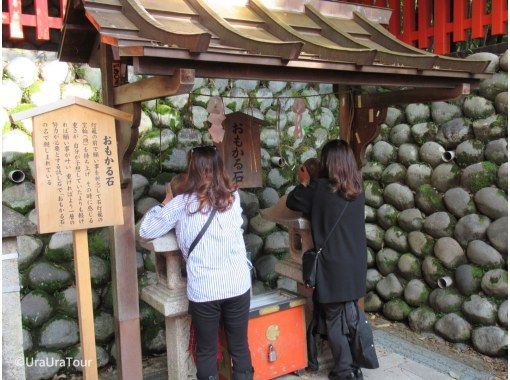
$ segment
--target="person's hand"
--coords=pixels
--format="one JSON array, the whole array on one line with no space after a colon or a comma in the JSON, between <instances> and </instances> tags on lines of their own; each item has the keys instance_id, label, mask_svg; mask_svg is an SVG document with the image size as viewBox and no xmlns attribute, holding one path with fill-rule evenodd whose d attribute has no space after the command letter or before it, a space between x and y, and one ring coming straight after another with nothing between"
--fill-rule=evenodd
<instances>
[{"instance_id":1,"label":"person's hand","mask_svg":"<svg viewBox=\"0 0 510 380\"><path fill-rule=\"evenodd\" d=\"M165 198L162 202L163 205L165 205L173 198L173 194L170 183L166 183L165 186L165 190L166 194Z\"/></svg>"},{"instance_id":2,"label":"person's hand","mask_svg":"<svg viewBox=\"0 0 510 380\"><path fill-rule=\"evenodd\" d=\"M297 174L297 178L300 183L304 186L308 186L308 185L310 181L310 176L307 169L304 165L301 165L298 169Z\"/></svg>"}]
</instances>

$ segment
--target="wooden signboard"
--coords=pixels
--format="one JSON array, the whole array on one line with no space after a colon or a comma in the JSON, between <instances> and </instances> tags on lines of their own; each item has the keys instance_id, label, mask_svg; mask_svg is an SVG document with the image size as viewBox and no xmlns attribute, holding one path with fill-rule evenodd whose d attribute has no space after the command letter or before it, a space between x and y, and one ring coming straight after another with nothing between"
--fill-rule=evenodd
<instances>
[{"instance_id":1,"label":"wooden signboard","mask_svg":"<svg viewBox=\"0 0 510 380\"><path fill-rule=\"evenodd\" d=\"M38 212L38 222L39 234L66 230L84 229L123 224L123 219L114 117L80 105L76 104L51 111L34 117L33 139L36 173L36 208Z\"/></svg>"},{"instance_id":2,"label":"wooden signboard","mask_svg":"<svg viewBox=\"0 0 510 380\"><path fill-rule=\"evenodd\" d=\"M123 220L116 138L115 118L131 121L132 116L121 111L79 98L71 98L13 115L10 118L15 121L32 117L36 190L36 208L38 212L38 227L39 233L73 230L73 246L81 346L84 366L83 373L85 379L94 380L98 378L96 354L87 229L104 226L123 224Z\"/></svg>"},{"instance_id":3,"label":"wooden signboard","mask_svg":"<svg viewBox=\"0 0 510 380\"><path fill-rule=\"evenodd\" d=\"M222 142L216 144L224 161L225 167L231 178L239 188L253 188L262 186L261 150L260 145L260 127L266 123L261 120L240 112L236 112L227 115L222 124L225 130L224 138Z\"/></svg>"}]
</instances>

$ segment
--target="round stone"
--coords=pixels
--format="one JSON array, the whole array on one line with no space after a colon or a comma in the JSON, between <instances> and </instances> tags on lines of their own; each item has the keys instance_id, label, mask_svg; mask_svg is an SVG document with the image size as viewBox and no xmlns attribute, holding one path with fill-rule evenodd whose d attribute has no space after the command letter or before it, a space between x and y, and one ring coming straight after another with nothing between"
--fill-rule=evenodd
<instances>
[{"instance_id":1,"label":"round stone","mask_svg":"<svg viewBox=\"0 0 510 380\"><path fill-rule=\"evenodd\" d=\"M39 256L42 251L43 246L43 242L39 239L35 237L26 235L17 236L17 238L18 263L20 270L24 270Z\"/></svg>"},{"instance_id":2,"label":"round stone","mask_svg":"<svg viewBox=\"0 0 510 380\"><path fill-rule=\"evenodd\" d=\"M455 118L441 125L441 127L438 133L437 138L444 141L446 147L451 148L455 147L462 142L472 137L471 122L469 119L462 118L458 117L460 118Z\"/></svg>"},{"instance_id":3,"label":"round stone","mask_svg":"<svg viewBox=\"0 0 510 380\"><path fill-rule=\"evenodd\" d=\"M476 208L471 196L465 189L459 187L448 189L444 195L443 199L446 206L448 210L456 217L461 218L466 215L476 212Z\"/></svg>"},{"instance_id":4,"label":"round stone","mask_svg":"<svg viewBox=\"0 0 510 380\"><path fill-rule=\"evenodd\" d=\"M392 144L398 147L399 146L405 143L408 143L412 141L412 137L411 130L410 126L406 124L398 124L391 128L389 137Z\"/></svg>"},{"instance_id":5,"label":"round stone","mask_svg":"<svg viewBox=\"0 0 510 380\"><path fill-rule=\"evenodd\" d=\"M422 306L413 310L408 316L410 328L414 331L421 332L428 331L432 331L437 320L435 313L433 310L426 306Z\"/></svg>"},{"instance_id":6,"label":"round stone","mask_svg":"<svg viewBox=\"0 0 510 380\"><path fill-rule=\"evenodd\" d=\"M501 92L496 96L494 101L496 110L498 114L508 115L508 91L503 91L505 92Z\"/></svg>"},{"instance_id":7,"label":"round stone","mask_svg":"<svg viewBox=\"0 0 510 380\"><path fill-rule=\"evenodd\" d=\"M467 59L470 60L476 60L489 61L489 63L486 68L485 71L487 73L494 73L499 70L500 63L499 63L501 59L498 55L492 53L486 52L478 52L480 53L475 53L468 56Z\"/></svg>"},{"instance_id":8,"label":"round stone","mask_svg":"<svg viewBox=\"0 0 510 380\"><path fill-rule=\"evenodd\" d=\"M35 185L29 181L25 181L20 184L13 185L3 190L2 196L2 200L3 204L16 211L22 214L26 214L34 207L35 201Z\"/></svg>"},{"instance_id":9,"label":"round stone","mask_svg":"<svg viewBox=\"0 0 510 380\"><path fill-rule=\"evenodd\" d=\"M428 141L430 141L434 139L438 131L437 124L430 122L425 122L423 123L416 124L412 126L411 131L413 137L416 142L421 145Z\"/></svg>"},{"instance_id":10,"label":"round stone","mask_svg":"<svg viewBox=\"0 0 510 380\"><path fill-rule=\"evenodd\" d=\"M53 349L60 349L68 347L79 342L79 332L78 325L74 320L58 318L43 326L40 337L40 345L43 347Z\"/></svg>"},{"instance_id":11,"label":"round stone","mask_svg":"<svg viewBox=\"0 0 510 380\"><path fill-rule=\"evenodd\" d=\"M257 275L258 279L265 282L270 281L276 279L278 275L275 271L275 266L278 261L276 257L270 254L266 254L259 257L254 263L255 269L256 267Z\"/></svg>"},{"instance_id":12,"label":"round stone","mask_svg":"<svg viewBox=\"0 0 510 380\"><path fill-rule=\"evenodd\" d=\"M467 296L477 292L481 289L480 288L481 280L484 274L483 270L477 267L467 264L465 264L458 267L455 271L455 283L456 287L462 294Z\"/></svg>"},{"instance_id":13,"label":"round stone","mask_svg":"<svg viewBox=\"0 0 510 380\"><path fill-rule=\"evenodd\" d=\"M133 192L133 197L135 201L142 197L145 193L146 192L149 185L149 181L148 180L145 176L138 174L133 174L132 176Z\"/></svg>"},{"instance_id":14,"label":"round stone","mask_svg":"<svg viewBox=\"0 0 510 380\"><path fill-rule=\"evenodd\" d=\"M84 362L82 362L83 358L82 359L81 347L78 346L73 349L69 350L69 355L70 353L72 360L71 365L73 369L79 372L83 372L83 366ZM96 359L98 368L103 367L108 364L110 359L108 352L104 348L100 346L96 346ZM73 365L76 363L78 365Z\"/></svg>"},{"instance_id":15,"label":"round stone","mask_svg":"<svg viewBox=\"0 0 510 380\"><path fill-rule=\"evenodd\" d=\"M380 310L383 304L383 303L380 298L375 292L371 291L366 294L364 298L364 308L365 312L376 312Z\"/></svg>"},{"instance_id":16,"label":"round stone","mask_svg":"<svg viewBox=\"0 0 510 380\"><path fill-rule=\"evenodd\" d=\"M250 218L258 214L260 207L258 197L254 194L246 191L240 190L238 191L240 198L241 206L245 214Z\"/></svg>"},{"instance_id":17,"label":"round stone","mask_svg":"<svg viewBox=\"0 0 510 380\"><path fill-rule=\"evenodd\" d=\"M107 262L99 257L95 256L90 256L89 260L90 266L90 270L91 282L94 287L100 287L106 284L110 279L110 268Z\"/></svg>"},{"instance_id":18,"label":"round stone","mask_svg":"<svg viewBox=\"0 0 510 380\"><path fill-rule=\"evenodd\" d=\"M494 296L503 298L507 298L508 292L508 274L506 270L500 269L494 269L489 271L483 276L481 284L482 289L486 294L490 296Z\"/></svg>"},{"instance_id":19,"label":"round stone","mask_svg":"<svg viewBox=\"0 0 510 380\"><path fill-rule=\"evenodd\" d=\"M460 176L460 170L458 166L453 163L444 163L439 165L434 169L430 178L432 186L438 190L444 193L450 188L455 187L459 184Z\"/></svg>"},{"instance_id":20,"label":"round stone","mask_svg":"<svg viewBox=\"0 0 510 380\"><path fill-rule=\"evenodd\" d=\"M406 183L412 190L416 190L422 185L430 182L432 173L431 167L426 164L420 163L416 163L418 164L413 164L408 167L407 172L406 179Z\"/></svg>"},{"instance_id":21,"label":"round stone","mask_svg":"<svg viewBox=\"0 0 510 380\"><path fill-rule=\"evenodd\" d=\"M285 177L283 176L279 169L275 168L274 168L270 170L268 174L267 179L269 185L274 188L279 189L288 183L290 181Z\"/></svg>"},{"instance_id":22,"label":"round stone","mask_svg":"<svg viewBox=\"0 0 510 380\"><path fill-rule=\"evenodd\" d=\"M36 289L40 289L51 294L57 290L67 287L72 281L71 274L67 271L59 266L45 262L37 262L31 266L28 273L28 281L31 288Z\"/></svg>"},{"instance_id":23,"label":"round stone","mask_svg":"<svg viewBox=\"0 0 510 380\"><path fill-rule=\"evenodd\" d=\"M412 306L419 306L427 303L428 298L429 294L429 290L424 282L418 279L411 279L406 286L404 292L404 298L407 303Z\"/></svg>"},{"instance_id":24,"label":"round stone","mask_svg":"<svg viewBox=\"0 0 510 380\"><path fill-rule=\"evenodd\" d=\"M508 70L508 51L507 49L499 58L499 63L501 70L505 71L506 73Z\"/></svg>"},{"instance_id":25,"label":"round stone","mask_svg":"<svg viewBox=\"0 0 510 380\"><path fill-rule=\"evenodd\" d=\"M455 239L459 242L461 246L466 247L470 241L475 240L482 240L486 237L486 232L490 224L490 220L485 216L477 214L470 214L463 217L459 220L455 226L454 235Z\"/></svg>"},{"instance_id":26,"label":"round stone","mask_svg":"<svg viewBox=\"0 0 510 380\"><path fill-rule=\"evenodd\" d=\"M160 204L160 202L154 198L150 197L143 197L136 202L135 206L135 210L138 215L142 216L149 210L155 206Z\"/></svg>"},{"instance_id":27,"label":"round stone","mask_svg":"<svg viewBox=\"0 0 510 380\"><path fill-rule=\"evenodd\" d=\"M244 240L247 252L249 252L251 257L252 261L256 259L260 253L262 249L263 243L263 239L259 236L255 234L251 233L247 233L249 234L244 235Z\"/></svg>"},{"instance_id":28,"label":"round stone","mask_svg":"<svg viewBox=\"0 0 510 380\"><path fill-rule=\"evenodd\" d=\"M434 257L430 256L426 256L422 263L422 270L423 276L426 282L430 287L434 288L438 287L437 281L442 277L446 275L446 272L440 261Z\"/></svg>"},{"instance_id":29,"label":"round stone","mask_svg":"<svg viewBox=\"0 0 510 380\"><path fill-rule=\"evenodd\" d=\"M395 182L403 182L406 176L407 171L405 167L401 164L397 163L392 163L386 167L383 171L381 175L381 181L385 184L389 184Z\"/></svg>"},{"instance_id":30,"label":"round stone","mask_svg":"<svg viewBox=\"0 0 510 380\"><path fill-rule=\"evenodd\" d=\"M377 209L376 215L378 223L382 228L387 229L395 225L397 221L398 215L398 211L391 205L387 204L383 204L382 206Z\"/></svg>"},{"instance_id":31,"label":"round stone","mask_svg":"<svg viewBox=\"0 0 510 380\"><path fill-rule=\"evenodd\" d=\"M385 167L381 163L374 161L368 161L363 167L361 171L362 171L363 179L366 180L373 180L378 181L381 177L383 171Z\"/></svg>"},{"instance_id":32,"label":"round stone","mask_svg":"<svg viewBox=\"0 0 510 380\"><path fill-rule=\"evenodd\" d=\"M377 267L382 275L388 275L393 272L394 272L397 266L399 258L399 253L391 248L384 248L377 252L376 257L376 261Z\"/></svg>"},{"instance_id":33,"label":"round stone","mask_svg":"<svg viewBox=\"0 0 510 380\"><path fill-rule=\"evenodd\" d=\"M460 265L466 263L466 257L462 248L457 241L450 237L442 237L437 240L434 246L434 252L435 256L439 259L444 266L449 269L454 269Z\"/></svg>"},{"instance_id":34,"label":"round stone","mask_svg":"<svg viewBox=\"0 0 510 380\"><path fill-rule=\"evenodd\" d=\"M508 326L508 301L506 300L499 306L498 313L498 319L501 324L506 327Z\"/></svg>"},{"instance_id":35,"label":"round stone","mask_svg":"<svg viewBox=\"0 0 510 380\"><path fill-rule=\"evenodd\" d=\"M405 279L417 278L421 277L421 265L419 260L413 255L409 253L406 253L399 257L398 266L399 271Z\"/></svg>"},{"instance_id":36,"label":"round stone","mask_svg":"<svg viewBox=\"0 0 510 380\"><path fill-rule=\"evenodd\" d=\"M493 115L483 119L475 120L472 125L474 133L477 139L484 141L490 140L496 138L505 137L507 132L507 119L502 115Z\"/></svg>"},{"instance_id":37,"label":"round stone","mask_svg":"<svg viewBox=\"0 0 510 380\"><path fill-rule=\"evenodd\" d=\"M266 187L262 192L260 196L260 202L262 206L262 207L267 208L272 206L277 203L279 199L279 195L277 191L274 189L270 187Z\"/></svg>"},{"instance_id":38,"label":"round stone","mask_svg":"<svg viewBox=\"0 0 510 380\"><path fill-rule=\"evenodd\" d=\"M506 72L497 72L491 77L483 80L480 83L479 89L480 95L489 100L494 101L497 95L500 93L508 90L508 76Z\"/></svg>"},{"instance_id":39,"label":"round stone","mask_svg":"<svg viewBox=\"0 0 510 380\"><path fill-rule=\"evenodd\" d=\"M47 294L43 292L35 290L25 295L21 301L21 309L22 319L24 323L32 327L36 327L40 326L50 318L53 312L51 297Z\"/></svg>"},{"instance_id":40,"label":"round stone","mask_svg":"<svg viewBox=\"0 0 510 380\"><path fill-rule=\"evenodd\" d=\"M375 265L375 255L372 249L368 247L367 248L367 268L373 268Z\"/></svg>"},{"instance_id":41,"label":"round stone","mask_svg":"<svg viewBox=\"0 0 510 380\"><path fill-rule=\"evenodd\" d=\"M49 363L46 365L25 365L25 371L26 379L52 379L62 367L61 367L60 363L64 360L63 356L59 352L49 351L42 351L38 350L33 357L33 363Z\"/></svg>"},{"instance_id":42,"label":"round stone","mask_svg":"<svg viewBox=\"0 0 510 380\"><path fill-rule=\"evenodd\" d=\"M398 183L391 183L385 187L383 195L386 202L392 205L399 210L403 210L409 208L414 208L414 197L412 191L406 186L402 185Z\"/></svg>"},{"instance_id":43,"label":"round stone","mask_svg":"<svg viewBox=\"0 0 510 380\"><path fill-rule=\"evenodd\" d=\"M434 289L430 294L429 298L429 302L433 309L440 313L447 313L457 311L459 310L463 301L463 297L450 288L445 288L443 289Z\"/></svg>"},{"instance_id":44,"label":"round stone","mask_svg":"<svg viewBox=\"0 0 510 380\"><path fill-rule=\"evenodd\" d=\"M57 306L59 312L68 317L75 318L78 316L77 303L77 295L75 286L71 286L66 289L56 294ZM92 299L94 310L98 307L100 303L100 299L97 293L93 289L92 294Z\"/></svg>"},{"instance_id":45,"label":"round stone","mask_svg":"<svg viewBox=\"0 0 510 380\"><path fill-rule=\"evenodd\" d=\"M5 66L4 70L8 77L12 79L23 89L28 87L35 82L38 78L38 69L34 61L26 57L18 56L9 61L9 63Z\"/></svg>"},{"instance_id":46,"label":"round stone","mask_svg":"<svg viewBox=\"0 0 510 380\"><path fill-rule=\"evenodd\" d=\"M479 140L471 139L465 141L458 145L455 151L455 160L460 167L466 167L472 164L482 161L484 156L485 146L483 142Z\"/></svg>"},{"instance_id":47,"label":"round stone","mask_svg":"<svg viewBox=\"0 0 510 380\"><path fill-rule=\"evenodd\" d=\"M23 350L24 352L31 351L33 347L33 340L30 331L25 328L24 327L22 331L23 337Z\"/></svg>"},{"instance_id":48,"label":"round stone","mask_svg":"<svg viewBox=\"0 0 510 380\"><path fill-rule=\"evenodd\" d=\"M438 192L435 188L428 184L422 184L418 189L416 193L415 199L417 207L426 214L432 214L436 212L440 211L444 209L442 199L442 194Z\"/></svg>"},{"instance_id":49,"label":"round stone","mask_svg":"<svg viewBox=\"0 0 510 380\"><path fill-rule=\"evenodd\" d=\"M472 334L472 342L476 350L483 354L491 356L506 356L508 348L508 336L506 331L496 326L487 326L485 327L479 327L475 329Z\"/></svg>"},{"instance_id":50,"label":"round stone","mask_svg":"<svg viewBox=\"0 0 510 380\"><path fill-rule=\"evenodd\" d=\"M380 207L383 203L383 191L381 187L378 182L374 181L364 181L365 197L365 203L370 206L376 208Z\"/></svg>"},{"instance_id":51,"label":"round stone","mask_svg":"<svg viewBox=\"0 0 510 380\"><path fill-rule=\"evenodd\" d=\"M376 211L374 208L367 205L365 205L365 222L376 222L377 218Z\"/></svg>"},{"instance_id":52,"label":"round stone","mask_svg":"<svg viewBox=\"0 0 510 380\"><path fill-rule=\"evenodd\" d=\"M406 166L419 162L419 147L415 144L405 143L400 145L398 149L397 157L399 162Z\"/></svg>"},{"instance_id":53,"label":"round stone","mask_svg":"<svg viewBox=\"0 0 510 380\"><path fill-rule=\"evenodd\" d=\"M464 101L463 108L463 112L465 116L471 119L481 119L486 118L494 114L495 110L493 104L488 100L482 97L478 96L474 96L470 98L468 98Z\"/></svg>"},{"instance_id":54,"label":"round stone","mask_svg":"<svg viewBox=\"0 0 510 380\"><path fill-rule=\"evenodd\" d=\"M385 123L387 126L392 127L404 121L405 120L405 116L401 110L397 108L393 107L388 107L386 116Z\"/></svg>"},{"instance_id":55,"label":"round stone","mask_svg":"<svg viewBox=\"0 0 510 380\"><path fill-rule=\"evenodd\" d=\"M378 162L384 165L387 165L392 162L397 158L397 152L396 148L392 145L384 141L380 141L373 145L372 155L373 159Z\"/></svg>"},{"instance_id":56,"label":"round stone","mask_svg":"<svg viewBox=\"0 0 510 380\"><path fill-rule=\"evenodd\" d=\"M383 277L376 269L369 269L367 270L366 279L366 288L367 292L371 291L375 289L377 284Z\"/></svg>"},{"instance_id":57,"label":"round stone","mask_svg":"<svg viewBox=\"0 0 510 380\"><path fill-rule=\"evenodd\" d=\"M101 312L94 317L94 328L96 341L106 343L114 336L115 330L115 322L113 316L110 314L105 312Z\"/></svg>"},{"instance_id":58,"label":"round stone","mask_svg":"<svg viewBox=\"0 0 510 380\"><path fill-rule=\"evenodd\" d=\"M467 299L462 305L462 311L468 320L472 323L479 325L492 325L496 323L497 310L496 306L486 298L481 297L478 295L474 294Z\"/></svg>"},{"instance_id":59,"label":"round stone","mask_svg":"<svg viewBox=\"0 0 510 380\"><path fill-rule=\"evenodd\" d=\"M504 217L498 219L490 224L487 230L487 237L494 248L496 248L500 252L506 254L508 251L508 217Z\"/></svg>"},{"instance_id":60,"label":"round stone","mask_svg":"<svg viewBox=\"0 0 510 380\"><path fill-rule=\"evenodd\" d=\"M402 285L396 276L392 272L388 276L379 280L376 286L377 293L385 300L389 300L400 297L403 293L404 289Z\"/></svg>"},{"instance_id":61,"label":"round stone","mask_svg":"<svg viewBox=\"0 0 510 380\"><path fill-rule=\"evenodd\" d=\"M419 156L421 161L428 163L431 167L435 167L443 162L442 156L445 151L444 147L436 142L429 141L424 143L419 150Z\"/></svg>"},{"instance_id":62,"label":"round stone","mask_svg":"<svg viewBox=\"0 0 510 380\"><path fill-rule=\"evenodd\" d=\"M498 177L497 181L498 187L504 190L508 189L508 163L503 163L498 170Z\"/></svg>"},{"instance_id":63,"label":"round stone","mask_svg":"<svg viewBox=\"0 0 510 380\"><path fill-rule=\"evenodd\" d=\"M405 108L405 114L407 119L409 123L413 125L421 122L425 122L429 119L430 115L430 110L428 106L424 104L418 103L408 104Z\"/></svg>"},{"instance_id":64,"label":"round stone","mask_svg":"<svg viewBox=\"0 0 510 380\"><path fill-rule=\"evenodd\" d=\"M486 145L485 150L485 156L486 160L490 161L498 165L502 164L508 160L508 153L507 155L508 147L507 140L504 138L491 141Z\"/></svg>"},{"instance_id":65,"label":"round stone","mask_svg":"<svg viewBox=\"0 0 510 380\"><path fill-rule=\"evenodd\" d=\"M462 170L461 179L461 183L462 187L469 189L472 193L476 193L479 190L485 187L489 187L497 182L498 167L493 163L488 161L484 161L479 163L473 164Z\"/></svg>"},{"instance_id":66,"label":"round stone","mask_svg":"<svg viewBox=\"0 0 510 380\"><path fill-rule=\"evenodd\" d=\"M403 230L408 232L422 229L424 219L420 210L415 208L410 208L412 209L407 209L403 211L398 214L398 224Z\"/></svg>"},{"instance_id":67,"label":"round stone","mask_svg":"<svg viewBox=\"0 0 510 380\"><path fill-rule=\"evenodd\" d=\"M432 214L427 217L424 222L423 227L425 231L433 237L438 238L448 236L452 236L454 229L456 221L455 217L447 212L441 211Z\"/></svg>"},{"instance_id":68,"label":"round stone","mask_svg":"<svg viewBox=\"0 0 510 380\"><path fill-rule=\"evenodd\" d=\"M472 327L468 322L458 315L454 313L451 313L444 316L437 321L434 327L435 327L436 332L446 339L452 342L463 342L469 340L471 333Z\"/></svg>"},{"instance_id":69,"label":"round stone","mask_svg":"<svg viewBox=\"0 0 510 380\"><path fill-rule=\"evenodd\" d=\"M480 240L474 240L469 243L467 249L467 256L473 264L481 266L485 268L497 268L501 267L504 263L503 257L501 255L498 251L485 242Z\"/></svg>"},{"instance_id":70,"label":"round stone","mask_svg":"<svg viewBox=\"0 0 510 380\"><path fill-rule=\"evenodd\" d=\"M462 112L458 105L445 102L433 102L431 105L431 110L432 118L434 122L440 125L453 119L462 116Z\"/></svg>"},{"instance_id":71,"label":"round stone","mask_svg":"<svg viewBox=\"0 0 510 380\"><path fill-rule=\"evenodd\" d=\"M507 196L504 191L494 187L487 187L479 190L475 195L475 202L478 209L480 211L485 215L493 219L495 219L506 216L508 212L508 207Z\"/></svg>"},{"instance_id":72,"label":"round stone","mask_svg":"<svg viewBox=\"0 0 510 380\"><path fill-rule=\"evenodd\" d=\"M272 231L276 228L276 223L275 223L264 218L259 214L249 220L250 231L258 235L265 235L271 232Z\"/></svg>"},{"instance_id":73,"label":"round stone","mask_svg":"<svg viewBox=\"0 0 510 380\"><path fill-rule=\"evenodd\" d=\"M272 233L266 238L264 246L264 252L267 254L280 254L288 252L289 246L289 240L288 233L284 231L278 231Z\"/></svg>"},{"instance_id":74,"label":"round stone","mask_svg":"<svg viewBox=\"0 0 510 380\"><path fill-rule=\"evenodd\" d=\"M404 301L400 299L393 299L384 304L383 309L383 315L390 320L395 321L402 321L406 319L412 310L410 306Z\"/></svg>"},{"instance_id":75,"label":"round stone","mask_svg":"<svg viewBox=\"0 0 510 380\"><path fill-rule=\"evenodd\" d=\"M404 252L408 250L407 235L403 230L396 226L391 226L385 233L384 240L387 246L400 252Z\"/></svg>"},{"instance_id":76,"label":"round stone","mask_svg":"<svg viewBox=\"0 0 510 380\"><path fill-rule=\"evenodd\" d=\"M413 231L408 234L408 241L409 247L412 253L419 257L423 257L432 253L434 245L434 239L430 236L422 232L418 231Z\"/></svg>"},{"instance_id":77,"label":"round stone","mask_svg":"<svg viewBox=\"0 0 510 380\"><path fill-rule=\"evenodd\" d=\"M378 225L370 223L366 223L365 228L367 243L368 246L375 250L379 250L382 246L384 237L384 230L379 227Z\"/></svg>"}]
</instances>

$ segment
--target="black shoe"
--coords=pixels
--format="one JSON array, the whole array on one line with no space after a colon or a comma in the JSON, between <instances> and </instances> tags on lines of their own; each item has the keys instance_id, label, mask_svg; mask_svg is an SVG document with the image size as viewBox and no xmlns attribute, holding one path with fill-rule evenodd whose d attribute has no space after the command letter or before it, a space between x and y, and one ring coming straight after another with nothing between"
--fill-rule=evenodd
<instances>
[{"instance_id":1,"label":"black shoe","mask_svg":"<svg viewBox=\"0 0 510 380\"><path fill-rule=\"evenodd\" d=\"M356 377L354 378L359 379L364 379L362 371L360 368L356 368L358 369L354 369L353 372L354 373Z\"/></svg>"},{"instance_id":2,"label":"black shoe","mask_svg":"<svg viewBox=\"0 0 510 380\"><path fill-rule=\"evenodd\" d=\"M355 373L351 371L352 372L348 372L341 375L338 375L332 372L331 371L328 375L328 379L331 380L350 380L357 379L356 375Z\"/></svg>"}]
</instances>

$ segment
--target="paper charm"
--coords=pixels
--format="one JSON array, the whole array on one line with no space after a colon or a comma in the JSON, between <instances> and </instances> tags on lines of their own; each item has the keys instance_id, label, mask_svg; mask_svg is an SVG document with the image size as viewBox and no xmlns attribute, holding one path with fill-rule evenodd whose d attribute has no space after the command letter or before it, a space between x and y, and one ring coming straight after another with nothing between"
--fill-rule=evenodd
<instances>
[{"instance_id":1,"label":"paper charm","mask_svg":"<svg viewBox=\"0 0 510 380\"><path fill-rule=\"evenodd\" d=\"M302 129L301 125L302 115L306 110L306 104L305 100L301 98L298 98L294 100L293 108L292 109L294 113L294 137L298 138L302 136Z\"/></svg>"},{"instance_id":2,"label":"paper charm","mask_svg":"<svg viewBox=\"0 0 510 380\"><path fill-rule=\"evenodd\" d=\"M222 142L224 137L225 131L222 126L222 123L225 119L224 110L224 106L221 97L215 96L209 100L207 108L209 115L207 120L211 123L211 127L208 130L211 136L213 142L218 143Z\"/></svg>"}]
</instances>

